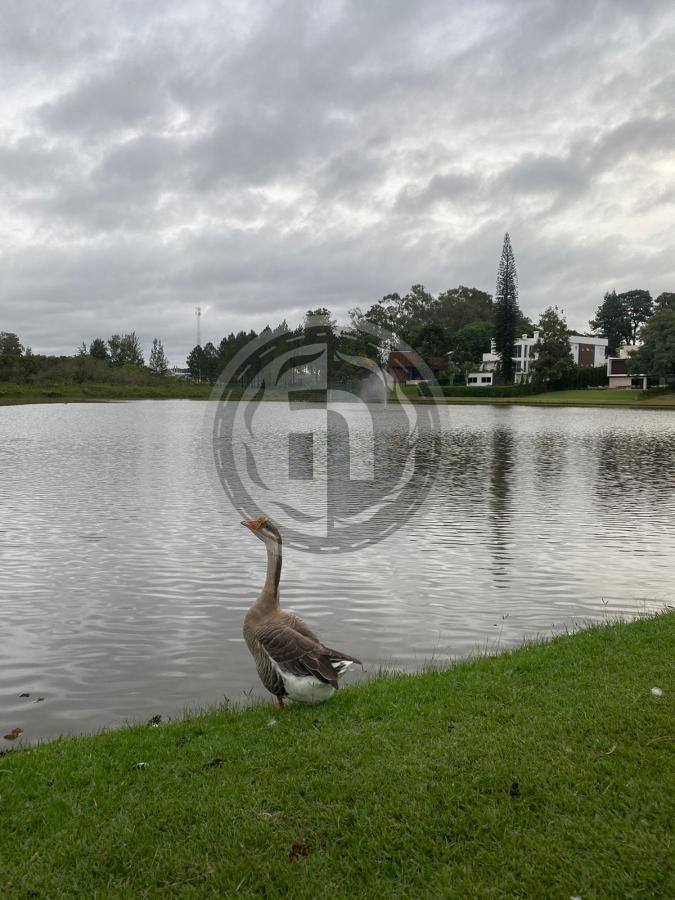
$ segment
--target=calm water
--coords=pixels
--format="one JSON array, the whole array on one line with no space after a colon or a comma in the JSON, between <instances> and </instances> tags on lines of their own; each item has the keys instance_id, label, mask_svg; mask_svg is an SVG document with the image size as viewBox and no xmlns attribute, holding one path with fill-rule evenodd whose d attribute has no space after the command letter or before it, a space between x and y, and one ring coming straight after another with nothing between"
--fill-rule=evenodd
<instances>
[{"instance_id":1,"label":"calm water","mask_svg":"<svg viewBox=\"0 0 675 900\"><path fill-rule=\"evenodd\" d=\"M0 735L20 726L27 740L175 714L193 708L263 693L241 634L242 618L264 578L264 547L244 530L211 479L202 436L207 403L174 401L0 408ZM326 642L362 658L371 672L384 663L412 670L431 658L448 659L486 647L507 646L580 620L660 608L674 600L675 569L675 414L665 411L511 408L451 406L440 409L444 466L421 513L385 541L348 555L319 556L287 551L282 578L283 601L317 627ZM283 431L284 406L266 403L265 427L270 447Z\"/></svg>"}]
</instances>

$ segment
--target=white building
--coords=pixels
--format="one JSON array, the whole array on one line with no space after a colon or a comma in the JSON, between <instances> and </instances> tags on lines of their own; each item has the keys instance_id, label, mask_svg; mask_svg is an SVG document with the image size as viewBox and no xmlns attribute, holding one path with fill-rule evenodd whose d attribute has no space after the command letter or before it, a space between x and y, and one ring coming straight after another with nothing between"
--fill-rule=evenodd
<instances>
[{"instance_id":1,"label":"white building","mask_svg":"<svg viewBox=\"0 0 675 900\"><path fill-rule=\"evenodd\" d=\"M591 337L573 334L569 336L571 353L575 364L584 368L604 366L608 341L607 338ZM514 383L528 382L530 365L537 355L534 351L534 346L539 339L539 331L535 331L533 337L523 335L516 341L514 361L515 365ZM494 374L500 360L493 338L490 351L483 354L483 360L479 371L468 373L466 383L470 386L491 386L494 382Z\"/></svg>"},{"instance_id":2,"label":"white building","mask_svg":"<svg viewBox=\"0 0 675 900\"><path fill-rule=\"evenodd\" d=\"M609 389L636 389L645 390L652 387L666 387L675 383L675 376L657 376L647 373L630 373L629 360L630 355L638 349L638 345L625 345L620 347L617 356L607 358L607 370Z\"/></svg>"}]
</instances>

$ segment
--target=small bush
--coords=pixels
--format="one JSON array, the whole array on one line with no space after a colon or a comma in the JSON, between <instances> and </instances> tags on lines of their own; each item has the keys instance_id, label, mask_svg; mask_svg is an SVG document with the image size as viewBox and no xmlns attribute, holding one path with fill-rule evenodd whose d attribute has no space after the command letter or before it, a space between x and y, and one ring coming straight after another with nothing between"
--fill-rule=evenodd
<instances>
[{"instance_id":1,"label":"small bush","mask_svg":"<svg viewBox=\"0 0 675 900\"><path fill-rule=\"evenodd\" d=\"M608 379L606 366L587 368L583 368L576 366L562 378L549 384L549 390L563 390L582 389L590 387L599 387L608 385Z\"/></svg>"}]
</instances>

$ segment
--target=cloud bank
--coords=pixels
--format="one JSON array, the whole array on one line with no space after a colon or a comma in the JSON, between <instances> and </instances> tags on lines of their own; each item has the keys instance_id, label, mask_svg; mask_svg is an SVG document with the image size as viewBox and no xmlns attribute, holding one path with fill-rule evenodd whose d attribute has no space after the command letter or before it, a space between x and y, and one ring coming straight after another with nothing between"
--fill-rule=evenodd
<instances>
[{"instance_id":1,"label":"cloud bank","mask_svg":"<svg viewBox=\"0 0 675 900\"><path fill-rule=\"evenodd\" d=\"M181 363L195 341L194 305L204 306L203 335L215 341L229 331L298 321L306 309L327 305L343 320L349 310L421 281L434 293L461 283L493 291L503 232L511 232L520 277L521 307L532 316L553 302L564 308L571 326L583 329L606 289L675 290L675 12L669 0L552 3L530 0L459 3L393 0L310 2L90 3L51 1L6 7L0 43L4 111L0 129L0 330L14 330L37 352L71 352L84 339L135 329L147 347L154 336L162 338L173 363Z\"/></svg>"}]
</instances>

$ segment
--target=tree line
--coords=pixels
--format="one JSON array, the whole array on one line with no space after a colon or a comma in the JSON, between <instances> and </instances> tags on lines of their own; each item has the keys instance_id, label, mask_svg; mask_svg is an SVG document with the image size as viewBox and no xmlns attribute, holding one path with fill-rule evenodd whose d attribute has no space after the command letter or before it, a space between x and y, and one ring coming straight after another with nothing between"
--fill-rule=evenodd
<instances>
[{"instance_id":1,"label":"tree line","mask_svg":"<svg viewBox=\"0 0 675 900\"><path fill-rule=\"evenodd\" d=\"M88 346L84 341L73 356L54 356L34 354L30 347L23 345L17 334L3 331L0 335L0 381L11 381L20 383L99 382L106 383L135 384L144 383L149 377L164 376L169 372L169 363L161 340L154 338L147 366L145 362L140 341L135 332L113 335L107 340L95 337Z\"/></svg>"},{"instance_id":2,"label":"tree line","mask_svg":"<svg viewBox=\"0 0 675 900\"><path fill-rule=\"evenodd\" d=\"M323 323L324 338L338 354L367 356L382 362L388 351L406 345L412 348L434 369L441 369L440 380L463 379L465 372L479 364L497 330L499 306L490 294L478 288L461 285L433 295L421 284L415 284L406 294L389 293L365 310L355 307L349 311L349 323L343 327L338 327L330 310L323 308L307 311L304 322L291 330L285 321L273 329L268 326L258 335L255 331L232 333L224 338L216 345L210 342L202 346L195 346L188 356L187 366L192 378L214 382L243 348L259 337L265 337L267 346L277 335L290 334L296 347L312 340L312 331L307 322L319 320ZM514 338L523 334L533 335L533 322L522 313L515 302L512 310ZM365 333L359 326L372 325L383 332L381 336ZM340 367L333 365L333 376L340 381ZM249 366L249 372L257 371L254 358Z\"/></svg>"},{"instance_id":3,"label":"tree line","mask_svg":"<svg viewBox=\"0 0 675 900\"><path fill-rule=\"evenodd\" d=\"M245 361L233 377L242 384L257 378L275 342L280 350L301 361L304 372L313 372L310 348L318 339L328 345L332 383L344 383L355 376L345 358L358 356L383 363L389 350L405 346L413 348L438 375L440 383L463 383L467 372L478 367L493 338L500 361L497 375L507 384L514 380L515 341L523 334L532 336L536 327L518 305L518 278L512 245L508 233L504 237L494 296L476 287L458 286L433 295L421 284L414 284L406 294L388 293L364 310L357 306L349 311L349 325L339 328L328 308L307 311L304 321L291 330L285 321L274 328L266 327L259 335L254 330L231 333L218 342L193 347L187 359L187 370L194 381L214 383L246 346ZM154 339L147 366L136 332L94 338L88 346L84 342L73 357L34 356L13 333L0 332L0 381L105 381L135 383L147 376L165 376L170 368L161 340ZM592 333L607 336L609 355L615 355L621 343L634 344L639 339L643 344L630 358L630 369L657 375L675 374L675 293L665 292L653 300L648 290L636 289L624 292L608 291L589 323ZM555 306L543 311L536 325L539 335L530 371L532 380L541 384L563 380L574 369L567 326L563 313ZM378 336L366 333L360 326L366 324L381 330ZM258 349L251 343L262 337Z\"/></svg>"}]
</instances>

